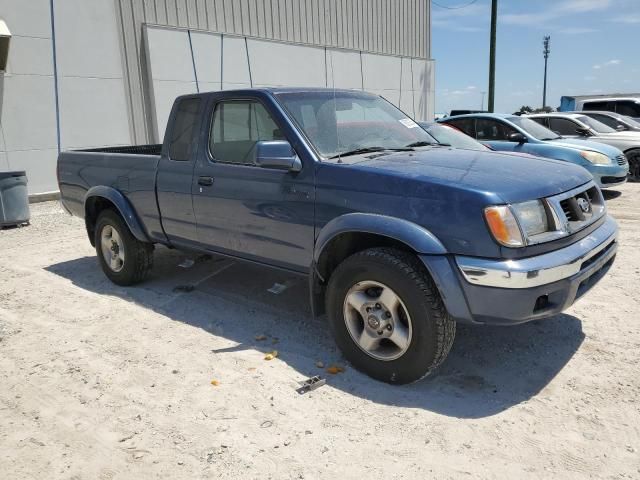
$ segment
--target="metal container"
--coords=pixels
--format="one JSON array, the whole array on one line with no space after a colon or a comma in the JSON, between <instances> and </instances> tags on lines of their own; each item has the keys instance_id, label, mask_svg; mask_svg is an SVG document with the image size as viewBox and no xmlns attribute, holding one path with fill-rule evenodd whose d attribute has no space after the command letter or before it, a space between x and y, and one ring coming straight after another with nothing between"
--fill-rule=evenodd
<instances>
[{"instance_id":1,"label":"metal container","mask_svg":"<svg viewBox=\"0 0 640 480\"><path fill-rule=\"evenodd\" d=\"M30 219L30 213L29 209L26 172L22 171L15 171L13 172L0 172L0 228L8 226L22 225L28 223Z\"/></svg>"}]
</instances>

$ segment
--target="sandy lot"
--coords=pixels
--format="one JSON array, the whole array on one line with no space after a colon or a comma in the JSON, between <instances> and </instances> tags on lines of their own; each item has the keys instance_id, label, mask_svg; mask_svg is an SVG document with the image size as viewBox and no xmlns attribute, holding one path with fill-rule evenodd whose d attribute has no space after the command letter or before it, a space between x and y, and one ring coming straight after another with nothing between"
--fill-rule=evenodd
<instances>
[{"instance_id":1,"label":"sandy lot","mask_svg":"<svg viewBox=\"0 0 640 480\"><path fill-rule=\"evenodd\" d=\"M342 363L323 320L310 317L304 280L217 258L206 260L158 248L152 279L135 288L120 288L108 282L100 270L81 221L66 215L55 202L32 206L32 226L0 232L0 473L2 479L287 478L640 478L640 253L640 184L628 184L608 200L609 209L621 224L620 251L610 274L568 312L551 319L510 328L460 327L452 353L437 377L409 386L395 387L373 381L347 366L346 373L328 376L315 362ZM307 395L296 394L297 382L315 374L326 374L329 384ZM289 286L282 294L267 291L276 282ZM279 358L265 362L264 353L276 348ZM179 285L195 285L193 292L173 291ZM188 257L196 261L190 269L178 266Z\"/></svg>"}]
</instances>

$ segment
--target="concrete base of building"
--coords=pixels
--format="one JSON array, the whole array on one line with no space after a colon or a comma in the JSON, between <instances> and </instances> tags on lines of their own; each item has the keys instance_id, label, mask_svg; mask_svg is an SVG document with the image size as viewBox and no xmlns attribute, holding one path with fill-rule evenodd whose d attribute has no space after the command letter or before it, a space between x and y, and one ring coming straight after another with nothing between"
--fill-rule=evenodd
<instances>
[{"instance_id":1,"label":"concrete base of building","mask_svg":"<svg viewBox=\"0 0 640 480\"><path fill-rule=\"evenodd\" d=\"M60 191L53 191L51 192L47 192L29 195L29 203L39 203L48 201L59 200L60 198Z\"/></svg>"}]
</instances>

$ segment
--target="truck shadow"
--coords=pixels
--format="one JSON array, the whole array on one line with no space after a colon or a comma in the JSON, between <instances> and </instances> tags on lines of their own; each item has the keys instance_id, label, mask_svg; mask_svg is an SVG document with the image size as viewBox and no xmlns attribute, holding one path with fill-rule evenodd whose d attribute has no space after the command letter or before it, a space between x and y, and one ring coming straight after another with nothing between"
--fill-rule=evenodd
<instances>
[{"instance_id":1,"label":"truck shadow","mask_svg":"<svg viewBox=\"0 0 640 480\"><path fill-rule=\"evenodd\" d=\"M110 283L100 270L94 257L84 257L48 266L46 270L69 280L77 287L101 294L115 296L151 309L173 320L185 323L236 343L233 347L213 351L213 355L232 355L236 351L250 349L265 351L275 348L279 351L279 358L300 373L300 380L313 375L327 375L330 386L380 404L426 409L444 415L465 418L479 418L494 415L529 399L542 391L572 357L584 340L580 319L563 313L550 319L512 327L459 326L456 339L449 357L435 376L409 386L390 386L371 379L349 367L344 374L332 376L318 369L314 363L320 360L327 364L344 362L332 339L324 318L314 319L309 312L306 278L247 264L238 263L219 257L205 258L160 248L156 252L154 269L150 279L139 286L124 288ZM185 268L178 266L186 259L195 260L192 266ZM255 338L258 333L268 338L259 342Z\"/></svg>"}]
</instances>

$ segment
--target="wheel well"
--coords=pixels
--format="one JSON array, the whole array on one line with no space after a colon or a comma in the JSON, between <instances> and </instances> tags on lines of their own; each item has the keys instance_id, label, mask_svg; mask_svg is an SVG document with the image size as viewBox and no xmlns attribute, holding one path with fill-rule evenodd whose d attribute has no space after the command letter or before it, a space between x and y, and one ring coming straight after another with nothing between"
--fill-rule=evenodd
<instances>
[{"instance_id":1,"label":"wheel well","mask_svg":"<svg viewBox=\"0 0 640 480\"><path fill-rule=\"evenodd\" d=\"M640 155L640 148L634 147L633 147L625 151L624 152L625 156L630 154L633 153L639 153Z\"/></svg>"},{"instance_id":2,"label":"wheel well","mask_svg":"<svg viewBox=\"0 0 640 480\"><path fill-rule=\"evenodd\" d=\"M103 197L94 196L86 200L85 207L85 223L90 242L92 246L95 246L94 237L95 239L95 227L97 219L101 212L108 209L112 210L119 214L118 210L113 202Z\"/></svg>"},{"instance_id":3,"label":"wheel well","mask_svg":"<svg viewBox=\"0 0 640 480\"><path fill-rule=\"evenodd\" d=\"M338 235L330 240L322 252L316 265L317 271L326 283L337 266L348 257L356 253L370 248L383 247L391 247L414 253L414 250L406 244L393 238L378 234L359 232L347 232Z\"/></svg>"},{"instance_id":4,"label":"wheel well","mask_svg":"<svg viewBox=\"0 0 640 480\"><path fill-rule=\"evenodd\" d=\"M311 281L310 285L311 293L312 310L315 315L321 315L325 310L324 298L326 291L326 286L331 275L337 266L348 257L356 253L370 248L383 247L391 247L410 252L416 253L411 247L404 243L393 238L377 234L361 232L345 232L331 239L322 252L310 277Z\"/></svg>"}]
</instances>

